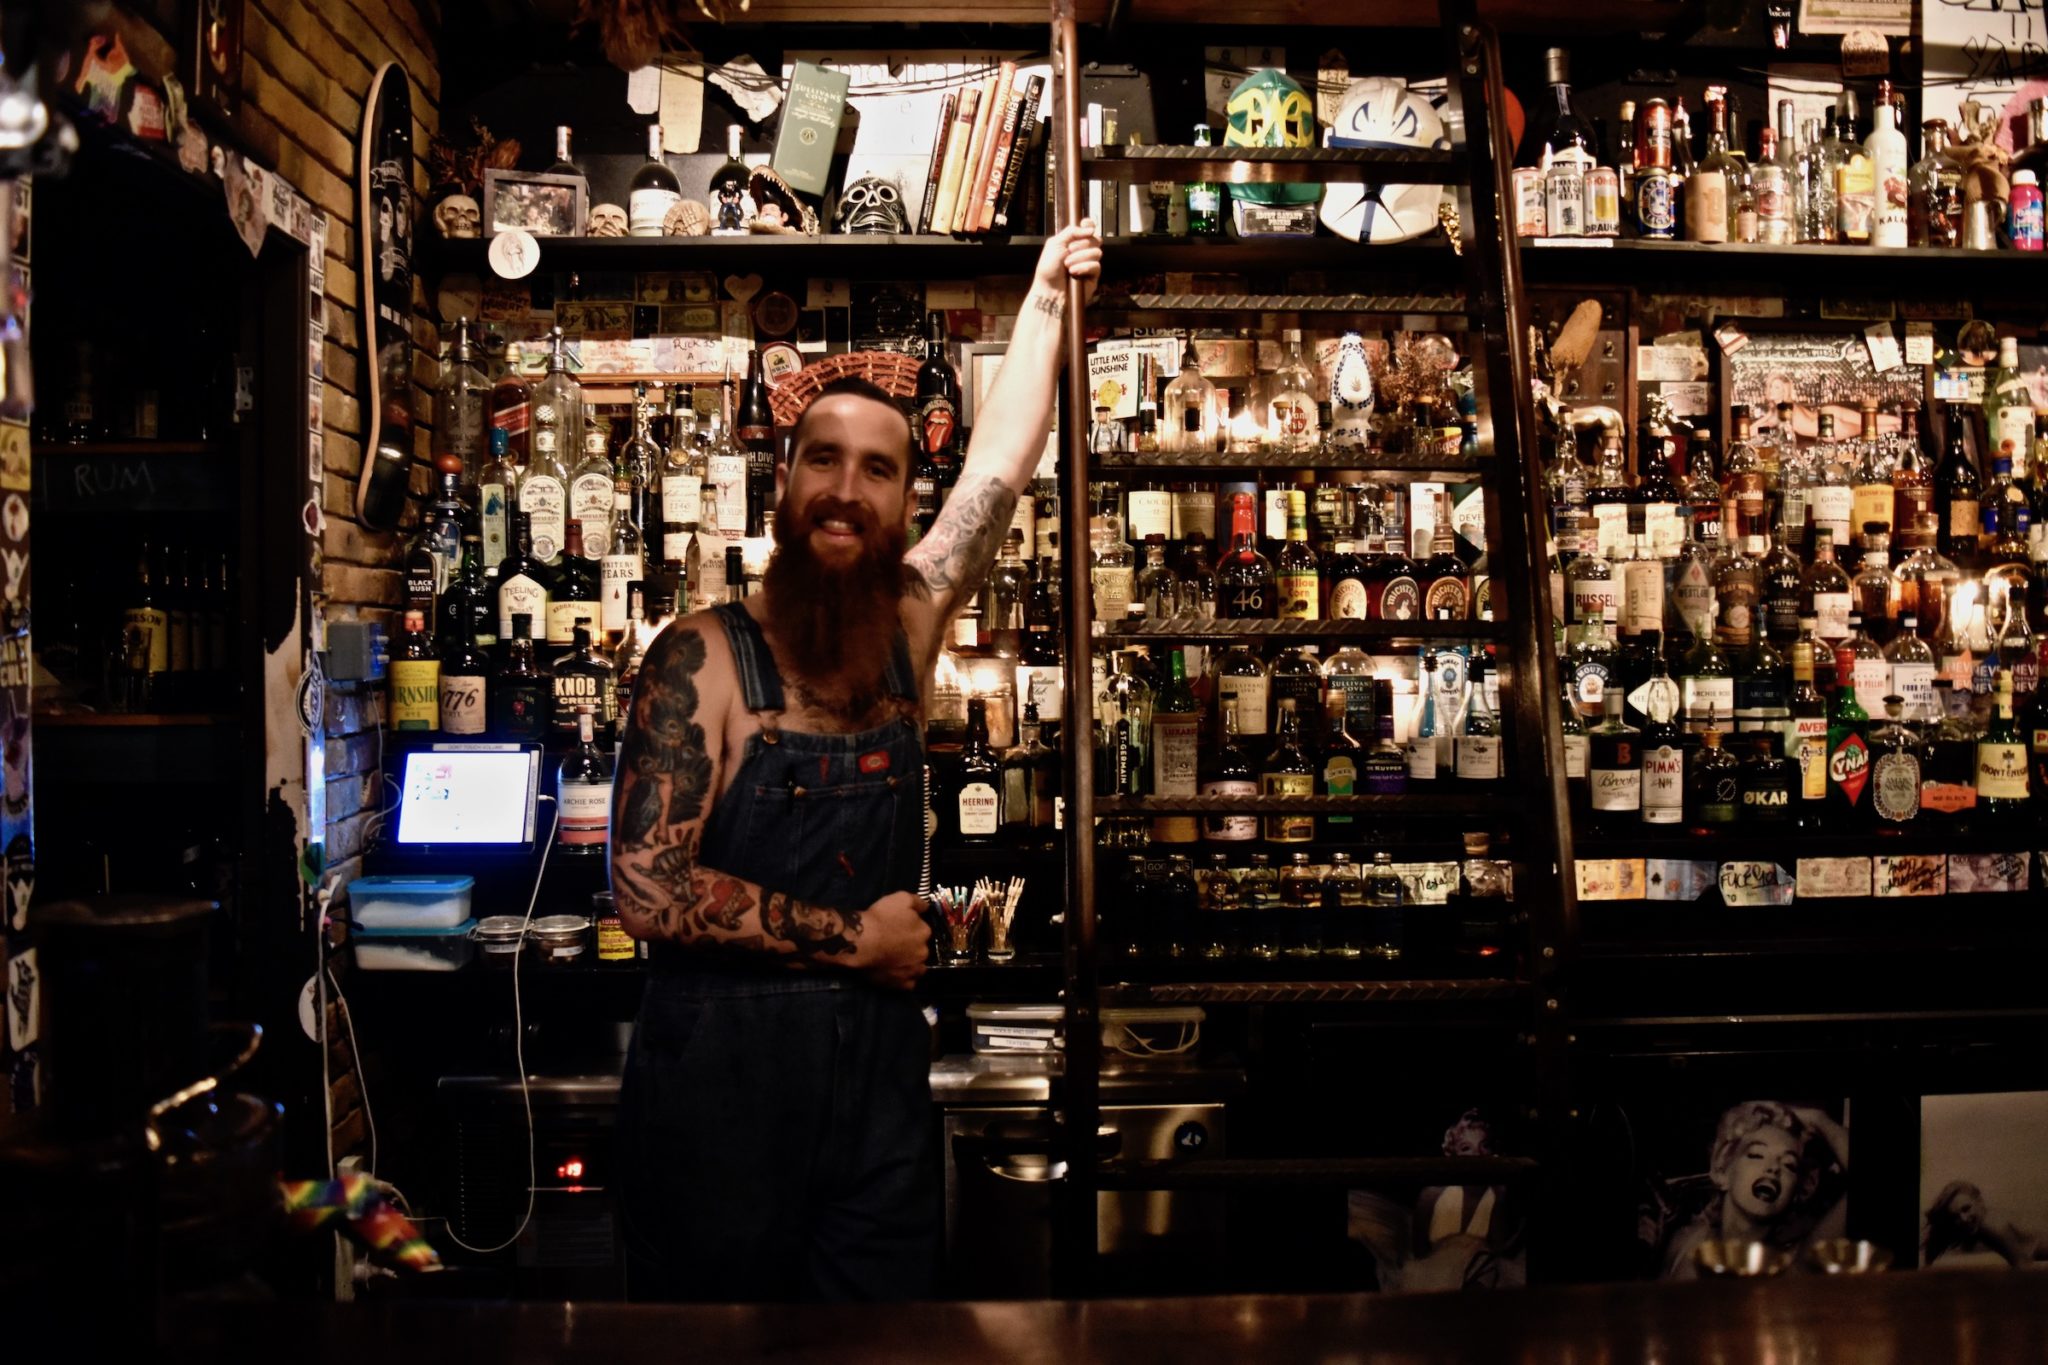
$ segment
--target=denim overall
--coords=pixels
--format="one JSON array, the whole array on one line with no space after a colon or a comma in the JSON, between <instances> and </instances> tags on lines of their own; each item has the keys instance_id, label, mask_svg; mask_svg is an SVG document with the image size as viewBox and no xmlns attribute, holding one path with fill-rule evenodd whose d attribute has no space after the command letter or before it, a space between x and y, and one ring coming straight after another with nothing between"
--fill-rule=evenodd
<instances>
[{"instance_id":1,"label":"denim overall","mask_svg":"<svg viewBox=\"0 0 2048 1365\"><path fill-rule=\"evenodd\" d=\"M929 1034L912 994L881 990L838 968L791 970L763 957L711 957L658 943L626 1066L621 1098L622 1210L632 1298L728 1301L905 1299L929 1296L935 1278L941 1216L937 1131L929 1093ZM718 607L749 708L763 724L705 824L700 863L812 903L862 910L891 890L914 890L924 849L923 750L919 726L901 717L873 730L839 736L780 731L783 686L760 627L737 603ZM915 701L918 688L900 632L884 678L890 695Z\"/></svg>"}]
</instances>

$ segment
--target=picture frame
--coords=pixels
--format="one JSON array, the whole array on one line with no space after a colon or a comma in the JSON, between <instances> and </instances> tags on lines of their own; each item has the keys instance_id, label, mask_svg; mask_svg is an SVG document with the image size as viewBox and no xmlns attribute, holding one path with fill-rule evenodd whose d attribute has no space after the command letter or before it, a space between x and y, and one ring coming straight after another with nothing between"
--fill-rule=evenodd
<instances>
[{"instance_id":1,"label":"picture frame","mask_svg":"<svg viewBox=\"0 0 2048 1365\"><path fill-rule=\"evenodd\" d=\"M587 183L582 177L492 169L485 172L484 222L487 237L510 229L521 229L538 238L582 236L589 208Z\"/></svg>"},{"instance_id":2,"label":"picture frame","mask_svg":"<svg viewBox=\"0 0 2048 1365\"><path fill-rule=\"evenodd\" d=\"M963 426L971 429L975 421L975 415L993 382L1002 360L1008 349L1008 344L1001 342L973 342L959 347L962 382L962 398L960 419Z\"/></svg>"}]
</instances>

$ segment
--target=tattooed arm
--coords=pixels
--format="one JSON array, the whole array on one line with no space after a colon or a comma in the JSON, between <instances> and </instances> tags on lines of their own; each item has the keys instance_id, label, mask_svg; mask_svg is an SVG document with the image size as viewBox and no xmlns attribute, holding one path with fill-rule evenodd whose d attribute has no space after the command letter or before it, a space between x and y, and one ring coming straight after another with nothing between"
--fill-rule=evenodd
<instances>
[{"instance_id":1,"label":"tattooed arm","mask_svg":"<svg viewBox=\"0 0 2048 1365\"><path fill-rule=\"evenodd\" d=\"M861 911L815 905L702 864L698 856L705 819L720 787L724 718L736 698L735 668L721 631L706 617L689 617L663 631L643 660L623 738L612 806L611 883L624 929L635 938L665 940L703 951L739 952L786 960L790 966L826 965L863 972L882 985L908 986L922 972L928 937L918 897L898 892Z\"/></svg>"},{"instance_id":2,"label":"tattooed arm","mask_svg":"<svg viewBox=\"0 0 2048 1365\"><path fill-rule=\"evenodd\" d=\"M1068 277L1077 277L1091 294L1102 262L1100 239L1092 221L1084 220L1047 240L1003 361L986 401L979 405L967 455L954 490L933 527L906 556L913 592L910 606L927 603L933 641L965 597L981 585L1009 527L1016 500L1040 460L1051 423L1063 344Z\"/></svg>"}]
</instances>

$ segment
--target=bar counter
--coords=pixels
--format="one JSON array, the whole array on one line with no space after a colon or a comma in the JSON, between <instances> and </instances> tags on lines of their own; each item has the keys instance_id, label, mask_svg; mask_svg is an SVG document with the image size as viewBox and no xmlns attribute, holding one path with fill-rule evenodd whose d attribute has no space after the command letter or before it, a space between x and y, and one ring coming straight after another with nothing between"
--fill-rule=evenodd
<instances>
[{"instance_id":1,"label":"bar counter","mask_svg":"<svg viewBox=\"0 0 2048 1365\"><path fill-rule=\"evenodd\" d=\"M1487 1294L1263 1296L1160 1300L929 1304L897 1307L665 1306L425 1302L337 1305L192 1305L169 1310L163 1332L168 1359L341 1361L610 1362L627 1359L717 1361L773 1360L780 1365L946 1362L1071 1365L1229 1361L1348 1362L1354 1365L1742 1365L2011 1365L2048 1359L2048 1279L2019 1272L1937 1272L1875 1276L1540 1288Z\"/></svg>"}]
</instances>

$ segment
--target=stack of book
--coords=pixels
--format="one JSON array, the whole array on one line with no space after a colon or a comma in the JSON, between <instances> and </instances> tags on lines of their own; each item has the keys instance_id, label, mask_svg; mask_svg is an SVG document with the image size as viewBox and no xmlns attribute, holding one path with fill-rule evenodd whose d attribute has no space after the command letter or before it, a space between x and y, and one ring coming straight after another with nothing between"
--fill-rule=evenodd
<instances>
[{"instance_id":1,"label":"stack of book","mask_svg":"<svg viewBox=\"0 0 2048 1365\"><path fill-rule=\"evenodd\" d=\"M944 97L917 230L926 233L954 235L1009 230L1023 171L1039 121L1038 112L1046 78L1037 74L1019 83L1016 64L1005 60L992 75Z\"/></svg>"}]
</instances>

